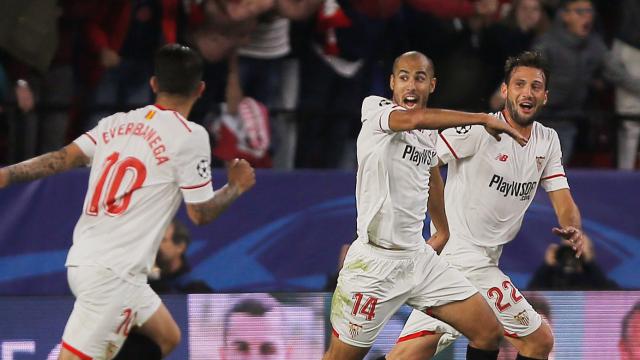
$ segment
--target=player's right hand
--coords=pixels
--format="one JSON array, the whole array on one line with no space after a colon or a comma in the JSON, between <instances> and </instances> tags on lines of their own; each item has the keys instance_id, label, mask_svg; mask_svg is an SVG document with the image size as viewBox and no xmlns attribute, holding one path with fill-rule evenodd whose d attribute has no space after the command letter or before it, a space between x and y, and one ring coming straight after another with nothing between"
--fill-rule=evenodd
<instances>
[{"instance_id":1,"label":"player's right hand","mask_svg":"<svg viewBox=\"0 0 640 360\"><path fill-rule=\"evenodd\" d=\"M254 186L256 181L255 176L255 171L247 161L243 159L238 159L236 158L229 163L228 170L228 180L230 185L237 188L240 194L241 194L248 190Z\"/></svg>"},{"instance_id":2,"label":"player's right hand","mask_svg":"<svg viewBox=\"0 0 640 360\"><path fill-rule=\"evenodd\" d=\"M491 135L498 141L501 141L500 134L505 133L513 138L517 142L522 146L524 146L527 144L528 140L518 131L507 123L501 120L496 117L487 114L487 120L484 126L486 131Z\"/></svg>"}]
</instances>

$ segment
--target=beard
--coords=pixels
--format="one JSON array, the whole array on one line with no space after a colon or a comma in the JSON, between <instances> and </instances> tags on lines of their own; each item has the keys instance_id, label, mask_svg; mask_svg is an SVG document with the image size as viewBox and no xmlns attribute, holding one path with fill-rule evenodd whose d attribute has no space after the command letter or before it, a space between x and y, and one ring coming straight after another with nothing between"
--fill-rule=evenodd
<instances>
[{"instance_id":1,"label":"beard","mask_svg":"<svg viewBox=\"0 0 640 360\"><path fill-rule=\"evenodd\" d=\"M506 102L506 107L513 121L519 125L525 127L531 125L539 116L540 111L537 107L534 112L527 118L523 118L518 112L518 108L514 101L508 99Z\"/></svg>"}]
</instances>

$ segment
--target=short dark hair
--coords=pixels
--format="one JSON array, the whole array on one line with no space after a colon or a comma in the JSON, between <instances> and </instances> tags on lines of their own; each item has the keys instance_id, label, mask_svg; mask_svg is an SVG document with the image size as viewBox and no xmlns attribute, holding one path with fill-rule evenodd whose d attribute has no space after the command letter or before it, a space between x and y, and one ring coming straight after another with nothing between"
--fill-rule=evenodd
<instances>
[{"instance_id":1,"label":"short dark hair","mask_svg":"<svg viewBox=\"0 0 640 360\"><path fill-rule=\"evenodd\" d=\"M550 75L550 71L547 63L542 54L536 51L525 51L516 56L510 57L506 60L504 69L505 75L504 83L508 84L515 68L520 67L530 67L539 69L543 71L545 80L545 89L549 81Z\"/></svg>"},{"instance_id":2,"label":"short dark hair","mask_svg":"<svg viewBox=\"0 0 640 360\"><path fill-rule=\"evenodd\" d=\"M587 1L591 3L593 2L590 0L560 0L559 4L558 5L558 9L567 9L567 7L571 4L575 2L582 1Z\"/></svg>"},{"instance_id":3,"label":"short dark hair","mask_svg":"<svg viewBox=\"0 0 640 360\"><path fill-rule=\"evenodd\" d=\"M189 96L197 89L203 74L203 63L202 59L198 53L189 47L178 44L167 44L160 48L155 55L155 60L154 75L157 79L158 91L174 95Z\"/></svg>"},{"instance_id":4,"label":"short dark hair","mask_svg":"<svg viewBox=\"0 0 640 360\"><path fill-rule=\"evenodd\" d=\"M624 317L622 322L621 337L621 341L626 342L630 341L629 336L629 324L631 320L631 319L635 313L640 313L640 301L634 305L632 309L628 311Z\"/></svg>"},{"instance_id":5,"label":"short dark hair","mask_svg":"<svg viewBox=\"0 0 640 360\"><path fill-rule=\"evenodd\" d=\"M263 317L265 314L275 310L279 303L269 295L264 296L264 299L261 294L253 294L255 295L250 295L236 303L225 315L223 329L223 340L225 344L227 343L228 330L230 319L233 314L247 314L256 317Z\"/></svg>"}]
</instances>

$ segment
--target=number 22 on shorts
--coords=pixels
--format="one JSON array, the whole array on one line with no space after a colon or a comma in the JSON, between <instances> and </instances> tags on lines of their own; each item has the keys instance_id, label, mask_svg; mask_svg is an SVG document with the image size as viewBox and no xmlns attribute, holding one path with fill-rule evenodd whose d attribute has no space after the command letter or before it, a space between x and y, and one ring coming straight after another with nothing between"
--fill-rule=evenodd
<instances>
[{"instance_id":1,"label":"number 22 on shorts","mask_svg":"<svg viewBox=\"0 0 640 360\"><path fill-rule=\"evenodd\" d=\"M378 299L374 297L368 297L363 305L362 302L364 295L361 293L355 293L353 297L355 301L354 306L352 310L352 315L357 316L358 313L364 315L367 321L372 320L375 316L375 309Z\"/></svg>"},{"instance_id":2,"label":"number 22 on shorts","mask_svg":"<svg viewBox=\"0 0 640 360\"><path fill-rule=\"evenodd\" d=\"M493 299L495 296L495 305L499 312L502 312L511 307L513 305L509 302L503 302L504 294L502 290L498 287L491 287L487 292L488 298ZM509 281L505 280L502 284L502 288L506 291L511 290L510 293L511 298L513 301L513 303L517 303L523 299L522 295L519 295L515 286Z\"/></svg>"}]
</instances>

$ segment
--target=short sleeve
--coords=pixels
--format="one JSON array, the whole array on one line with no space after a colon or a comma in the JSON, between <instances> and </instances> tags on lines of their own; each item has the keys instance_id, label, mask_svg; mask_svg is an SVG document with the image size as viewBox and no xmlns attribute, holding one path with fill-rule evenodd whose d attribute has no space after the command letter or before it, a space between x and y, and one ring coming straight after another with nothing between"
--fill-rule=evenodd
<instances>
[{"instance_id":1,"label":"short sleeve","mask_svg":"<svg viewBox=\"0 0 640 360\"><path fill-rule=\"evenodd\" d=\"M211 153L208 135L202 126L193 126L193 132L187 140L182 145L179 152L176 156L177 160L175 170L177 181L183 195L185 203L198 203L206 201L212 198L214 194L211 177Z\"/></svg>"},{"instance_id":2,"label":"short sleeve","mask_svg":"<svg viewBox=\"0 0 640 360\"><path fill-rule=\"evenodd\" d=\"M569 188L568 182L562 163L562 154L559 139L557 133L553 130L551 130L553 134L549 154L549 158L544 169L543 170L540 183L543 188L548 192Z\"/></svg>"},{"instance_id":3,"label":"short sleeve","mask_svg":"<svg viewBox=\"0 0 640 360\"><path fill-rule=\"evenodd\" d=\"M362 116L361 120L364 124L365 121L371 121L371 125L374 129L385 132L393 132L389 126L389 116L394 111L404 111L405 109L398 105L393 104L393 102L385 98L377 96L370 96L365 98L362 105Z\"/></svg>"},{"instance_id":4,"label":"short sleeve","mask_svg":"<svg viewBox=\"0 0 640 360\"><path fill-rule=\"evenodd\" d=\"M449 163L450 161L472 156L478 151L482 140L486 132L482 126L472 125L465 125L446 129L440 132L436 147L437 149L438 156L443 163Z\"/></svg>"},{"instance_id":5,"label":"short sleeve","mask_svg":"<svg viewBox=\"0 0 640 360\"><path fill-rule=\"evenodd\" d=\"M74 140L74 142L89 159L92 160L96 150L97 146L98 134L98 130L96 126L94 128L84 133Z\"/></svg>"}]
</instances>

